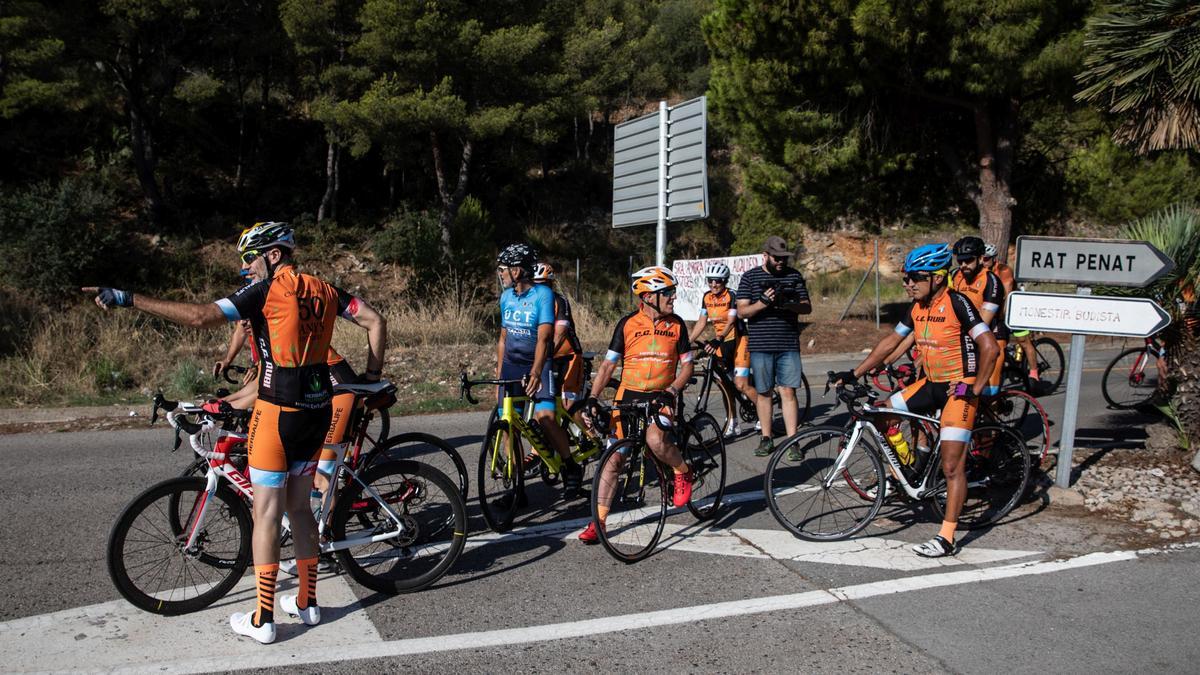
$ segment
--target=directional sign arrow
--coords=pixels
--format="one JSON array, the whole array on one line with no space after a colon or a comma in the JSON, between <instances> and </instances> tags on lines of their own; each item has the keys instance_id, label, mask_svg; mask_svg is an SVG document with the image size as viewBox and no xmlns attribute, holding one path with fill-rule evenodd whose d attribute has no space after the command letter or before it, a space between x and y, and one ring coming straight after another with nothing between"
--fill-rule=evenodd
<instances>
[{"instance_id":1,"label":"directional sign arrow","mask_svg":"<svg viewBox=\"0 0 1200 675\"><path fill-rule=\"evenodd\" d=\"M1083 285L1143 287L1164 276L1174 269L1173 261L1148 242L1132 240L1020 236L1017 240L1015 274L1018 281L1037 281L1071 283Z\"/></svg>"},{"instance_id":2,"label":"directional sign arrow","mask_svg":"<svg viewBox=\"0 0 1200 675\"><path fill-rule=\"evenodd\" d=\"M1170 323L1170 315L1151 299L1025 292L1013 292L1006 300L1005 321L1009 328L1091 335L1146 337L1158 332Z\"/></svg>"}]
</instances>

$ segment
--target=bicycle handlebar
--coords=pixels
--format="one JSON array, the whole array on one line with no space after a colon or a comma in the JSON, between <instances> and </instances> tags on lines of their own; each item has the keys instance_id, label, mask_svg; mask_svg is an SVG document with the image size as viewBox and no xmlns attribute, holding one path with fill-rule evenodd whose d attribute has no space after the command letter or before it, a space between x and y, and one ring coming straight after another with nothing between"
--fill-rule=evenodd
<instances>
[{"instance_id":1,"label":"bicycle handlebar","mask_svg":"<svg viewBox=\"0 0 1200 675\"><path fill-rule=\"evenodd\" d=\"M659 400L651 401L615 402L608 406L594 399L586 411L588 416L592 419L592 423L602 434L607 435L610 430L611 411L630 412L639 412L644 417L648 418L663 431L669 431L672 427L662 422L662 410L680 406Z\"/></svg>"},{"instance_id":2,"label":"bicycle handlebar","mask_svg":"<svg viewBox=\"0 0 1200 675\"><path fill-rule=\"evenodd\" d=\"M249 370L249 368L239 365L231 364L224 367L221 372L222 379L231 384L238 385L243 384L240 379L234 379L230 377L230 371L240 376L244 376Z\"/></svg>"},{"instance_id":3,"label":"bicycle handlebar","mask_svg":"<svg viewBox=\"0 0 1200 675\"><path fill-rule=\"evenodd\" d=\"M473 405L477 405L479 402L471 393L472 388L478 386L504 386L512 384L524 384L525 379L491 379L469 380L466 371L460 371L459 386L460 384L460 398L464 399Z\"/></svg>"}]
</instances>

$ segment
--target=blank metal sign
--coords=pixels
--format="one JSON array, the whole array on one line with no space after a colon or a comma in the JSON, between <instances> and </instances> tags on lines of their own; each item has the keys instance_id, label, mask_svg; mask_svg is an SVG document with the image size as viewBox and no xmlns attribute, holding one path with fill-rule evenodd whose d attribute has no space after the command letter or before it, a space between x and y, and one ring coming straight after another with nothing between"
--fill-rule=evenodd
<instances>
[{"instance_id":1,"label":"blank metal sign","mask_svg":"<svg viewBox=\"0 0 1200 675\"><path fill-rule=\"evenodd\" d=\"M613 227L624 227L658 222L659 112L654 113L621 123L614 130ZM667 221L680 221L708 217L708 196L706 154L706 98L700 97L667 109Z\"/></svg>"}]
</instances>

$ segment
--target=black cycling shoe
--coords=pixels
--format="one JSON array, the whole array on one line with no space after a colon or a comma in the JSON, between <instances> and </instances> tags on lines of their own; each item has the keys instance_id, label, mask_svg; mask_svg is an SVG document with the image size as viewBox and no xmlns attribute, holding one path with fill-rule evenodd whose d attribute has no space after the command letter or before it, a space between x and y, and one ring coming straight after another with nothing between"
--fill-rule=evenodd
<instances>
[{"instance_id":1,"label":"black cycling shoe","mask_svg":"<svg viewBox=\"0 0 1200 675\"><path fill-rule=\"evenodd\" d=\"M582 487L584 471L582 467L577 464L564 465L561 470L561 474L563 482L564 497L570 499L577 495L580 491Z\"/></svg>"},{"instance_id":2,"label":"black cycling shoe","mask_svg":"<svg viewBox=\"0 0 1200 675\"><path fill-rule=\"evenodd\" d=\"M513 507L513 493L509 492L493 500L492 504L495 508L506 511ZM516 507L522 508L528 505L528 498L523 491L516 494Z\"/></svg>"}]
</instances>

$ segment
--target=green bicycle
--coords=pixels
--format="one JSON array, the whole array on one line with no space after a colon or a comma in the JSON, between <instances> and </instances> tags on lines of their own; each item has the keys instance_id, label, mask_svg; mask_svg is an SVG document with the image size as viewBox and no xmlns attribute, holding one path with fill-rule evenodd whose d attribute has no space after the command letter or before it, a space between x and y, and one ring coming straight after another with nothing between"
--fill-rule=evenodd
<instances>
[{"instance_id":1,"label":"green bicycle","mask_svg":"<svg viewBox=\"0 0 1200 675\"><path fill-rule=\"evenodd\" d=\"M543 481L549 485L555 484L561 474L563 460L552 448L538 424L528 416L531 406L523 404L529 401L528 397L505 396L501 402L499 414L490 422L483 441L478 470L478 499L486 523L494 532L504 532L510 529L518 509L526 504L524 481L533 469L525 467L526 457L524 447L528 446L539 461L538 470ZM555 421L567 431L572 458L586 471L587 463L600 453L603 443L578 424L574 416L582 408L583 402L577 402L569 409L564 407L561 399L555 398ZM471 404L480 403L471 393L472 387L520 384L521 380L501 379L470 380L464 371L460 375L460 395Z\"/></svg>"}]
</instances>

